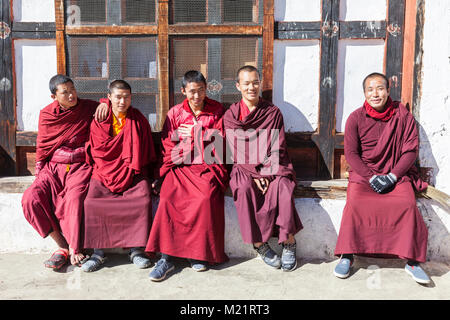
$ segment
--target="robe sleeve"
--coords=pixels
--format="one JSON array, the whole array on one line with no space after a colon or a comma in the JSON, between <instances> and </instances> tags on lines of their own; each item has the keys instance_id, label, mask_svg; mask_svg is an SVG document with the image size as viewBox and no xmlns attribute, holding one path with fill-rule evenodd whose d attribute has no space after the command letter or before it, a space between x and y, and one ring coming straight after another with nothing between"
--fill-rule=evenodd
<instances>
[{"instance_id":1,"label":"robe sleeve","mask_svg":"<svg viewBox=\"0 0 450 320\"><path fill-rule=\"evenodd\" d=\"M360 145L361 143L359 138L358 129L357 114L353 112L346 121L344 140L344 150L345 158L348 163L353 171L354 171L359 175L369 180L375 173L362 161L361 156L361 150Z\"/></svg>"}]
</instances>

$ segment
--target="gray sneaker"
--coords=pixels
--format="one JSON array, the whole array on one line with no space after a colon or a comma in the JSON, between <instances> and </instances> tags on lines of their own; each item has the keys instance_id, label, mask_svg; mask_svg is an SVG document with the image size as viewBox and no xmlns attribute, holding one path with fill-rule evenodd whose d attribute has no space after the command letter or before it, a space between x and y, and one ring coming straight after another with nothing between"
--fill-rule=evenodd
<instances>
[{"instance_id":1,"label":"gray sneaker","mask_svg":"<svg viewBox=\"0 0 450 320\"><path fill-rule=\"evenodd\" d=\"M147 257L142 249L131 249L129 255L130 261L139 268L142 269L147 268L151 266L151 260Z\"/></svg>"},{"instance_id":2,"label":"gray sneaker","mask_svg":"<svg viewBox=\"0 0 450 320\"><path fill-rule=\"evenodd\" d=\"M420 266L419 264L412 265L406 264L405 269L405 270L408 274L412 276L413 279L417 282L421 284L427 284L431 283L431 280L425 272Z\"/></svg>"},{"instance_id":3,"label":"gray sneaker","mask_svg":"<svg viewBox=\"0 0 450 320\"><path fill-rule=\"evenodd\" d=\"M264 262L268 265L275 268L280 268L281 264L281 260L276 253L272 250L267 242L265 242L259 247L258 248L254 247L254 248L258 253Z\"/></svg>"},{"instance_id":4,"label":"gray sneaker","mask_svg":"<svg viewBox=\"0 0 450 320\"><path fill-rule=\"evenodd\" d=\"M353 261L347 258L341 258L336 266L334 270L334 275L339 278L343 279L347 278L350 274L350 270L353 263Z\"/></svg>"},{"instance_id":5,"label":"gray sneaker","mask_svg":"<svg viewBox=\"0 0 450 320\"><path fill-rule=\"evenodd\" d=\"M289 272L295 270L296 266L297 266L296 251L296 243L290 244L284 244L283 242L283 247L281 259L281 269L284 271Z\"/></svg>"},{"instance_id":6,"label":"gray sneaker","mask_svg":"<svg viewBox=\"0 0 450 320\"><path fill-rule=\"evenodd\" d=\"M206 262L198 260L192 259L188 259L191 265L191 267L194 271L199 272L201 272L207 270Z\"/></svg>"},{"instance_id":7,"label":"gray sneaker","mask_svg":"<svg viewBox=\"0 0 450 320\"><path fill-rule=\"evenodd\" d=\"M158 282L164 280L169 272L171 272L175 268L174 264L169 261L165 259L161 258L157 263L153 270L149 273L150 280Z\"/></svg>"}]
</instances>

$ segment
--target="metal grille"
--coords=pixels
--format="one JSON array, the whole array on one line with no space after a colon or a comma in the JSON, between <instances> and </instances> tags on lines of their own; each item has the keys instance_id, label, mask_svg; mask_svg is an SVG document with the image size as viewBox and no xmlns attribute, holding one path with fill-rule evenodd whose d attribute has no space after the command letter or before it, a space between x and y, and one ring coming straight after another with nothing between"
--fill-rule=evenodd
<instances>
[{"instance_id":1,"label":"metal grille","mask_svg":"<svg viewBox=\"0 0 450 320\"><path fill-rule=\"evenodd\" d=\"M262 69L262 39L258 37L218 37L196 38L171 38L171 77L170 81L171 89L171 106L181 102L185 97L179 92L182 85L181 81L185 72L191 70L197 70L201 72L207 80L207 96L223 103L228 106L232 103L240 100L240 95L235 86L235 75L238 69L242 66L248 64L255 66L261 71Z\"/></svg>"},{"instance_id":2,"label":"metal grille","mask_svg":"<svg viewBox=\"0 0 450 320\"><path fill-rule=\"evenodd\" d=\"M95 100L106 96L108 84L115 79L124 79L132 86L132 105L137 108L148 118L153 130L157 122L156 108L158 87L156 50L157 44L156 37L84 37L68 36L67 41L68 59L67 64L70 77L74 80L79 96Z\"/></svg>"},{"instance_id":3,"label":"metal grille","mask_svg":"<svg viewBox=\"0 0 450 320\"><path fill-rule=\"evenodd\" d=\"M205 23L209 24L246 23L255 23L262 24L262 20L263 8L261 0L174 0L170 2L171 4L171 23Z\"/></svg>"},{"instance_id":4,"label":"metal grille","mask_svg":"<svg viewBox=\"0 0 450 320\"><path fill-rule=\"evenodd\" d=\"M118 25L141 24L154 24L156 21L156 0L118 0L114 1L108 0L65 0L66 16L66 25L72 26L83 25Z\"/></svg>"}]
</instances>

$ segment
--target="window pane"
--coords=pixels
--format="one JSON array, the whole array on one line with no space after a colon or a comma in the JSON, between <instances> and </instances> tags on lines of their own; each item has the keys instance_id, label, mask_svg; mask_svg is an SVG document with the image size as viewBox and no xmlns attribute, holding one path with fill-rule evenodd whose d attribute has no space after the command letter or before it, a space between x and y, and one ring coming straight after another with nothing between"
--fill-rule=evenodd
<instances>
[{"instance_id":1,"label":"window pane","mask_svg":"<svg viewBox=\"0 0 450 320\"><path fill-rule=\"evenodd\" d=\"M140 110L147 119L151 125L152 131L155 131L156 123L156 95L145 94L133 93L132 96L132 106Z\"/></svg>"},{"instance_id":2,"label":"window pane","mask_svg":"<svg viewBox=\"0 0 450 320\"><path fill-rule=\"evenodd\" d=\"M174 40L173 43L174 76L177 80L178 79L182 78L185 73L190 70L196 70L201 71L206 78L207 74L206 65L207 61L206 50L206 40L202 39L183 39L181 40Z\"/></svg>"},{"instance_id":3,"label":"window pane","mask_svg":"<svg viewBox=\"0 0 450 320\"><path fill-rule=\"evenodd\" d=\"M221 61L222 79L234 79L236 71L243 65L252 65L257 67L257 38L226 38L222 40L222 57Z\"/></svg>"},{"instance_id":4,"label":"window pane","mask_svg":"<svg viewBox=\"0 0 450 320\"><path fill-rule=\"evenodd\" d=\"M240 1L232 0L223 0L223 22L256 22L257 18L258 10L257 11L256 1L252 0L238 0Z\"/></svg>"},{"instance_id":5,"label":"window pane","mask_svg":"<svg viewBox=\"0 0 450 320\"><path fill-rule=\"evenodd\" d=\"M106 0L65 0L66 16L66 24L68 25L89 24L106 23Z\"/></svg>"},{"instance_id":6,"label":"window pane","mask_svg":"<svg viewBox=\"0 0 450 320\"><path fill-rule=\"evenodd\" d=\"M184 23L201 22L206 22L206 15L207 9L206 11L207 0L174 0L172 3L172 9L173 23L179 23L186 22Z\"/></svg>"},{"instance_id":7,"label":"window pane","mask_svg":"<svg viewBox=\"0 0 450 320\"><path fill-rule=\"evenodd\" d=\"M123 53L126 63L124 66L124 77L150 78L156 78L157 76L156 42L156 40L148 40L137 38L135 39L126 39L124 42L124 49Z\"/></svg>"},{"instance_id":8,"label":"window pane","mask_svg":"<svg viewBox=\"0 0 450 320\"><path fill-rule=\"evenodd\" d=\"M153 23L156 21L155 16L156 7L155 6L155 0L122 0L126 3L122 7L125 12L122 13L123 17L123 22L136 23Z\"/></svg>"},{"instance_id":9,"label":"window pane","mask_svg":"<svg viewBox=\"0 0 450 320\"><path fill-rule=\"evenodd\" d=\"M70 76L74 77L105 78L108 76L107 51L106 39L102 38L89 39L87 38L71 38L69 41L69 64Z\"/></svg>"}]
</instances>

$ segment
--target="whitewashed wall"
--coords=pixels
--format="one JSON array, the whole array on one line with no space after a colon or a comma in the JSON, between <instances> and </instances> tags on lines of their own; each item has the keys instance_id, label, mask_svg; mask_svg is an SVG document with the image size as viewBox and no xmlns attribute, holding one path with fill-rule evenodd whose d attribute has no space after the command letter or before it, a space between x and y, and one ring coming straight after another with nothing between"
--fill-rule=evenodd
<instances>
[{"instance_id":1,"label":"whitewashed wall","mask_svg":"<svg viewBox=\"0 0 450 320\"><path fill-rule=\"evenodd\" d=\"M434 181L437 188L450 194L450 135L449 131L450 117L450 0L427 0L425 4L425 18L423 46L422 85L418 119L420 124L420 153L419 157L421 166L433 168Z\"/></svg>"},{"instance_id":2,"label":"whitewashed wall","mask_svg":"<svg viewBox=\"0 0 450 320\"><path fill-rule=\"evenodd\" d=\"M23 22L55 22L55 11L54 0L13 0L13 9L14 21Z\"/></svg>"}]
</instances>

